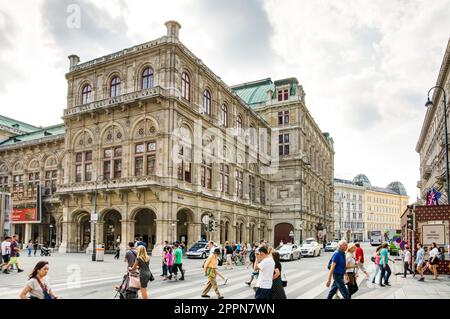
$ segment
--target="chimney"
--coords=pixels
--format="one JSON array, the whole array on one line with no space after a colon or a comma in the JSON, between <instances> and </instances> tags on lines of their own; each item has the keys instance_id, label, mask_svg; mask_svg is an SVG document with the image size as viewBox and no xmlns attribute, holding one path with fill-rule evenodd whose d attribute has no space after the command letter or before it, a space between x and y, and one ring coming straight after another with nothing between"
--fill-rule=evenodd
<instances>
[{"instance_id":1,"label":"chimney","mask_svg":"<svg viewBox=\"0 0 450 319\"><path fill-rule=\"evenodd\" d=\"M179 30L181 27L181 25L177 22L173 20L165 22L165 25L167 29L167 35L168 37L172 37L178 39L179 37Z\"/></svg>"},{"instance_id":2,"label":"chimney","mask_svg":"<svg viewBox=\"0 0 450 319\"><path fill-rule=\"evenodd\" d=\"M270 89L266 91L267 96L266 105L271 105L272 103L273 93L272 89Z\"/></svg>"},{"instance_id":3,"label":"chimney","mask_svg":"<svg viewBox=\"0 0 450 319\"><path fill-rule=\"evenodd\" d=\"M70 63L70 69L71 69L77 65L80 61L80 58L76 55L71 55L69 56L68 56Z\"/></svg>"}]
</instances>

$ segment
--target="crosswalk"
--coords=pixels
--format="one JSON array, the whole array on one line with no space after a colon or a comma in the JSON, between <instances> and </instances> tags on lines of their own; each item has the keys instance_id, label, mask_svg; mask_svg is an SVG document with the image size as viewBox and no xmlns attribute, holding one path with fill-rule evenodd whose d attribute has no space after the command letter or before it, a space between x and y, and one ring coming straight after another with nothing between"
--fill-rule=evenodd
<instances>
[{"instance_id":1,"label":"crosswalk","mask_svg":"<svg viewBox=\"0 0 450 319\"><path fill-rule=\"evenodd\" d=\"M200 268L187 269L185 275L186 281L164 280L159 276L161 269L151 267L156 279L148 285L149 297L153 299L199 299L207 279ZM289 284L285 289L286 294L289 299L325 299L329 290L325 285L328 273L327 269L303 269L299 266L284 267L283 271ZM87 278L82 281L68 283L61 279L51 284L52 289L63 298L68 299L91 298L112 299L115 294L113 287L121 282L123 275L111 275L107 277L106 273L104 277ZM223 280L218 277L219 290L226 299L254 299L255 290L244 283L250 279L251 269L243 266L239 266L229 270L220 269L221 273L228 279L225 286ZM388 296L395 296L400 293L396 287L380 289L367 284L365 276L361 275L357 281L360 288L353 298L376 299L382 299ZM19 285L0 288L0 298L17 298L23 286ZM216 295L212 289L209 293L213 299Z\"/></svg>"}]
</instances>

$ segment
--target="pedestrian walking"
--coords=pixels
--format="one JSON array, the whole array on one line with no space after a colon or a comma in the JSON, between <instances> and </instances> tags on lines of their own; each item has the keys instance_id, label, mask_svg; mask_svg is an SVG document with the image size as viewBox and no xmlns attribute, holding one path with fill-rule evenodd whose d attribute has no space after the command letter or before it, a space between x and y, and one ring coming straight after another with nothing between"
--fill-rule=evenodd
<instances>
[{"instance_id":1,"label":"pedestrian walking","mask_svg":"<svg viewBox=\"0 0 450 319\"><path fill-rule=\"evenodd\" d=\"M176 281L177 279L178 269L180 272L181 276L179 280L185 280L184 275L185 272L182 267L182 260L183 252L181 247L179 243L175 243L174 248L175 248L174 253L174 262L173 271L175 278Z\"/></svg>"},{"instance_id":2,"label":"pedestrian walking","mask_svg":"<svg viewBox=\"0 0 450 319\"><path fill-rule=\"evenodd\" d=\"M347 248L346 255L346 273L344 278L344 282L346 283L348 291L349 291L350 297L355 294L358 290L356 270L358 269L358 265L356 259L354 255L357 249L357 247L355 243L350 243Z\"/></svg>"},{"instance_id":3,"label":"pedestrian walking","mask_svg":"<svg viewBox=\"0 0 450 319\"><path fill-rule=\"evenodd\" d=\"M437 268L439 264L439 256L440 254L438 249L436 243L433 242L431 248L432 248L429 254L429 256L430 270L431 270L433 274L434 280L437 280L438 276Z\"/></svg>"},{"instance_id":4,"label":"pedestrian walking","mask_svg":"<svg viewBox=\"0 0 450 319\"><path fill-rule=\"evenodd\" d=\"M424 280L424 274L423 276L424 271L425 255L425 251L422 244L418 242L417 246L418 252L417 250L416 263L416 267L417 271L420 275L419 281L423 282Z\"/></svg>"},{"instance_id":5,"label":"pedestrian walking","mask_svg":"<svg viewBox=\"0 0 450 319\"><path fill-rule=\"evenodd\" d=\"M253 283L254 278L257 278L259 273L258 270L255 270L255 264L257 256L259 253L259 249L263 247L266 247L266 244L264 240L261 240L259 246L254 249L250 254L249 258L251 263L252 263L252 273L249 281L245 281L248 286L251 286L252 281Z\"/></svg>"},{"instance_id":6,"label":"pedestrian walking","mask_svg":"<svg viewBox=\"0 0 450 319\"><path fill-rule=\"evenodd\" d=\"M280 257L279 253L275 251L275 252L272 253L272 257L275 263L274 273L273 275L272 290L271 299L287 299L283 285L282 278L281 280L282 271L282 267L280 261Z\"/></svg>"},{"instance_id":7,"label":"pedestrian walking","mask_svg":"<svg viewBox=\"0 0 450 319\"><path fill-rule=\"evenodd\" d=\"M161 261L162 265L162 274L160 276L164 277L166 276L165 269L166 269L165 262L165 255L169 246L169 244L167 240L165 242L164 240L162 251L162 255L161 253L162 259Z\"/></svg>"},{"instance_id":8,"label":"pedestrian walking","mask_svg":"<svg viewBox=\"0 0 450 319\"><path fill-rule=\"evenodd\" d=\"M19 263L20 251L18 242L19 238L18 235L13 235L12 240L10 244L10 265L16 267L19 273L24 271L24 270L20 268Z\"/></svg>"},{"instance_id":9,"label":"pedestrian walking","mask_svg":"<svg viewBox=\"0 0 450 319\"><path fill-rule=\"evenodd\" d=\"M10 236L6 236L4 241L2 242L1 246L2 258L3 262L2 267L6 267L3 271L3 273L8 274L10 273L10 247L12 239Z\"/></svg>"},{"instance_id":10,"label":"pedestrian walking","mask_svg":"<svg viewBox=\"0 0 450 319\"><path fill-rule=\"evenodd\" d=\"M172 279L173 267L173 258L172 249L171 247L167 247L167 250L164 257L164 264L165 268L163 271L165 278L162 280L170 280Z\"/></svg>"},{"instance_id":11,"label":"pedestrian walking","mask_svg":"<svg viewBox=\"0 0 450 319\"><path fill-rule=\"evenodd\" d=\"M338 248L333 254L330 260L328 265L329 271L328 278L326 284L327 289L331 286L328 294L327 299L332 299L335 294L339 290L344 299L351 299L350 294L344 282L344 277L346 270L346 260L345 253L348 246L347 241L341 240L338 244ZM330 284L333 277L333 285Z\"/></svg>"},{"instance_id":12,"label":"pedestrian walking","mask_svg":"<svg viewBox=\"0 0 450 319\"><path fill-rule=\"evenodd\" d=\"M33 248L33 244L32 240L29 240L28 245L27 243L28 257L31 257L31 255Z\"/></svg>"},{"instance_id":13,"label":"pedestrian walking","mask_svg":"<svg viewBox=\"0 0 450 319\"><path fill-rule=\"evenodd\" d=\"M389 261L391 261L394 263L396 262L389 258L388 251L388 243L387 242L383 243L382 248L380 252L380 263L379 265L381 273L379 283L380 287L391 286L389 282L389 278L391 274L391 270L389 265ZM383 285L383 281L384 279L384 283Z\"/></svg>"},{"instance_id":14,"label":"pedestrian walking","mask_svg":"<svg viewBox=\"0 0 450 319\"><path fill-rule=\"evenodd\" d=\"M205 262L203 268L205 275L208 279L208 281L205 288L202 293L201 297L206 298L211 298L208 294L211 288L213 288L219 300L225 298L221 295L217 285L216 278L217 269L218 265L218 260L220 253L220 249L216 248L214 252L214 254L210 255Z\"/></svg>"},{"instance_id":15,"label":"pedestrian walking","mask_svg":"<svg viewBox=\"0 0 450 319\"><path fill-rule=\"evenodd\" d=\"M114 259L117 259L117 261L120 257L120 242L116 242L116 248L115 246L116 253L114 257Z\"/></svg>"},{"instance_id":16,"label":"pedestrian walking","mask_svg":"<svg viewBox=\"0 0 450 319\"><path fill-rule=\"evenodd\" d=\"M148 292L147 290L148 282L154 280L154 279L149 267L150 258L147 254L146 247L142 245L137 247L137 256L135 260L134 264L129 270L132 272L138 269L139 270L140 284L140 288L142 299L148 299Z\"/></svg>"},{"instance_id":17,"label":"pedestrian walking","mask_svg":"<svg viewBox=\"0 0 450 319\"><path fill-rule=\"evenodd\" d=\"M372 284L374 284L376 283L376 279L377 275L380 271L380 266L379 268L380 260L380 252L382 248L381 245L377 247L373 257L372 256L372 260L375 264L375 271L372 278Z\"/></svg>"},{"instance_id":18,"label":"pedestrian walking","mask_svg":"<svg viewBox=\"0 0 450 319\"><path fill-rule=\"evenodd\" d=\"M33 244L34 252L34 256L36 256L36 253L38 249L39 244L37 239L35 239Z\"/></svg>"},{"instance_id":19,"label":"pedestrian walking","mask_svg":"<svg viewBox=\"0 0 450 319\"><path fill-rule=\"evenodd\" d=\"M49 286L46 280L46 276L48 275L49 265L47 261L39 261L34 268L32 272L29 276L29 279L26 284L19 296L22 299L59 299L58 294L57 296Z\"/></svg>"},{"instance_id":20,"label":"pedestrian walking","mask_svg":"<svg viewBox=\"0 0 450 319\"><path fill-rule=\"evenodd\" d=\"M356 246L355 257L358 268L360 270L366 275L366 279L369 280L370 276L364 266L365 259L364 258L364 252L362 248L361 247L359 242L356 242L355 245Z\"/></svg>"},{"instance_id":21,"label":"pedestrian walking","mask_svg":"<svg viewBox=\"0 0 450 319\"><path fill-rule=\"evenodd\" d=\"M124 261L128 263L127 264L128 268L133 266L135 262L135 260L137 256L137 252L135 251L134 242L129 242L128 245L128 249L125 254Z\"/></svg>"},{"instance_id":22,"label":"pedestrian walking","mask_svg":"<svg viewBox=\"0 0 450 319\"><path fill-rule=\"evenodd\" d=\"M255 268L258 272L258 277L256 285L257 289L255 295L255 299L271 299L272 295L272 290L273 276L275 267L275 263L273 259L269 255L268 249L265 247L261 247L257 256L255 264Z\"/></svg>"},{"instance_id":23,"label":"pedestrian walking","mask_svg":"<svg viewBox=\"0 0 450 319\"><path fill-rule=\"evenodd\" d=\"M409 247L406 245L404 250L403 252L402 261L403 259L404 273L403 278L406 278L407 272L409 269L410 274L413 274L413 272L411 268L411 261L412 263L411 252L409 251Z\"/></svg>"},{"instance_id":24,"label":"pedestrian walking","mask_svg":"<svg viewBox=\"0 0 450 319\"><path fill-rule=\"evenodd\" d=\"M233 269L232 264L232 259L233 251L232 247L227 240L225 243L225 256L226 260L225 269L229 269L228 268L229 265L230 269Z\"/></svg>"}]
</instances>

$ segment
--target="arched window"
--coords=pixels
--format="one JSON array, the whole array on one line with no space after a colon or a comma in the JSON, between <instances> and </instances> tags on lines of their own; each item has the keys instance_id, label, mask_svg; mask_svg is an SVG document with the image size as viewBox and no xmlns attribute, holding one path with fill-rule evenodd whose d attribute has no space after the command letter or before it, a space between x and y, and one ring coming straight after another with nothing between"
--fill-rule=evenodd
<instances>
[{"instance_id":1,"label":"arched window","mask_svg":"<svg viewBox=\"0 0 450 319\"><path fill-rule=\"evenodd\" d=\"M182 97L189 101L190 101L190 79L189 75L185 72L183 72L182 75Z\"/></svg>"},{"instance_id":2,"label":"arched window","mask_svg":"<svg viewBox=\"0 0 450 319\"><path fill-rule=\"evenodd\" d=\"M149 67L148 67L143 71L142 76L142 89L147 89L152 88L154 84L153 69Z\"/></svg>"},{"instance_id":3,"label":"arched window","mask_svg":"<svg viewBox=\"0 0 450 319\"><path fill-rule=\"evenodd\" d=\"M116 76L112 78L110 85L110 97L115 97L120 95L120 89L121 81L119 77Z\"/></svg>"},{"instance_id":4,"label":"arched window","mask_svg":"<svg viewBox=\"0 0 450 319\"><path fill-rule=\"evenodd\" d=\"M211 115L211 95L209 91L207 90L205 90L203 94L203 113L209 115Z\"/></svg>"},{"instance_id":5,"label":"arched window","mask_svg":"<svg viewBox=\"0 0 450 319\"><path fill-rule=\"evenodd\" d=\"M223 104L221 108L221 122L220 124L225 127L229 126L228 125L228 108L226 104Z\"/></svg>"},{"instance_id":6,"label":"arched window","mask_svg":"<svg viewBox=\"0 0 450 319\"><path fill-rule=\"evenodd\" d=\"M243 124L241 115L238 115L237 120L237 132L240 137L242 134Z\"/></svg>"},{"instance_id":7,"label":"arched window","mask_svg":"<svg viewBox=\"0 0 450 319\"><path fill-rule=\"evenodd\" d=\"M91 95L92 89L91 85L87 84L83 86L82 93L82 104L86 104L91 102Z\"/></svg>"}]
</instances>

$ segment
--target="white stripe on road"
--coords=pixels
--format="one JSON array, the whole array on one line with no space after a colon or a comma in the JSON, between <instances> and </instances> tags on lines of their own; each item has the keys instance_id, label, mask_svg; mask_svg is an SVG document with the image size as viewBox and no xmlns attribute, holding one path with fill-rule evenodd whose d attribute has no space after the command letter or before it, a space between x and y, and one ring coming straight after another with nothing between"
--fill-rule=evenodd
<instances>
[{"instance_id":1,"label":"white stripe on road","mask_svg":"<svg viewBox=\"0 0 450 319\"><path fill-rule=\"evenodd\" d=\"M297 299L313 299L327 290L331 289L329 287L328 289L325 285L326 276L327 276L329 272L325 271L326 272L321 272L320 274L325 280L320 282L319 283L315 288L309 290L296 298ZM357 280L357 281L358 287L364 279L365 277L361 275L360 275Z\"/></svg>"}]
</instances>

